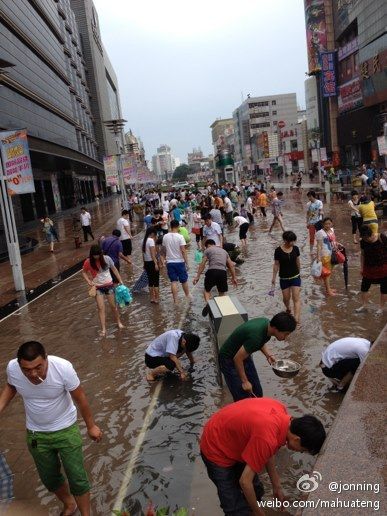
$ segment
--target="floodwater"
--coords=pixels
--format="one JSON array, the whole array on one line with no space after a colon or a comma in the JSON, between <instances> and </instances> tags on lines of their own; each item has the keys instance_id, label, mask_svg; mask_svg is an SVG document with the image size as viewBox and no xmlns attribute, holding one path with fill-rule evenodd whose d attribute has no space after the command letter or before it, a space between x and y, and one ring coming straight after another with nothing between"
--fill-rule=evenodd
<instances>
[{"instance_id":1,"label":"floodwater","mask_svg":"<svg viewBox=\"0 0 387 516\"><path fill-rule=\"evenodd\" d=\"M146 293L135 295L133 304L121 311L126 330L118 331L108 313L108 335L105 340L98 336L99 325L94 301L87 296L87 288L79 273L0 323L0 377L4 383L6 362L15 356L17 347L26 340L40 340L50 353L70 360L78 372L89 399L97 423L104 432L102 443L96 444L87 439L83 423L85 461L92 483L92 514L108 515L121 504L131 510L132 516L140 515L150 499L156 506L175 506L195 507L197 515L220 515L214 485L206 480L198 453L198 439L202 426L209 416L230 399L226 388L218 385L213 337L208 319L202 319L202 280L193 290L193 301L188 306L181 291L181 304L174 308L165 273L161 283L162 303L158 306L150 304ZM345 290L342 272L337 267L332 276L338 295L327 300L320 285L309 276L310 260L303 206L306 200L286 194L285 225L297 233L302 263L302 325L284 344L273 340L268 343L277 357L293 359L303 365L299 375L291 379L277 378L259 353L254 357L265 394L285 402L291 414L311 413L320 417L329 430L343 396L333 391L318 367L322 346L342 336L355 335L375 339L385 322L371 313L355 314L353 310L360 305L359 247L351 243L350 222L346 205L333 205L329 213L334 217L337 238L346 245L349 257L349 287ZM0 446L14 474L15 495L20 506L11 504L9 514L57 514L59 507L54 498L41 486L24 442L24 415L21 401L16 398L1 416ZM269 296L273 252L280 241L281 232L267 235L268 224L258 219L250 234L249 246L244 264L238 267L238 288L230 287L230 293L236 295L251 317L273 315L283 308L280 291L276 290L274 297ZM143 357L147 343L162 332L180 326L185 329L200 334L201 346L196 354L197 362L189 380L183 383L173 377L151 386L145 381ZM285 491L290 499L300 496L295 486L298 478L313 467L315 458L281 449L278 459L278 467ZM123 263L123 276L131 286L140 273L140 234L134 238L134 260L137 264L131 273ZM191 244L190 255L191 261L190 282L197 267L193 259L195 246ZM225 234L229 241L237 242L237 229ZM372 297L377 302L378 294L374 286Z\"/></svg>"}]
</instances>

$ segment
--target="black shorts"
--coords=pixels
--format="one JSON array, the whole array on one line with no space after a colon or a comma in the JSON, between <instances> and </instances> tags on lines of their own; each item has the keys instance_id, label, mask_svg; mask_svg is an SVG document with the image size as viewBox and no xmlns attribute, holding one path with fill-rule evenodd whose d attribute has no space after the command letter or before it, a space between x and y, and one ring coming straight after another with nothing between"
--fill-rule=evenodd
<instances>
[{"instance_id":1,"label":"black shorts","mask_svg":"<svg viewBox=\"0 0 387 516\"><path fill-rule=\"evenodd\" d=\"M147 354L145 354L145 363L148 368L153 369L154 369L160 366L164 366L170 371L171 371L176 367L175 362L174 362L168 357L154 357Z\"/></svg>"},{"instance_id":2,"label":"black shorts","mask_svg":"<svg viewBox=\"0 0 387 516\"><path fill-rule=\"evenodd\" d=\"M239 239L242 240L246 239L247 234L249 229L249 223L247 222L245 223L243 223L239 228Z\"/></svg>"},{"instance_id":3,"label":"black shorts","mask_svg":"<svg viewBox=\"0 0 387 516\"><path fill-rule=\"evenodd\" d=\"M360 364L360 359L356 358L350 359L344 359L339 361L330 368L326 367L322 367L322 371L325 376L329 378L336 378L340 380L349 372L353 374L355 373Z\"/></svg>"},{"instance_id":4,"label":"black shorts","mask_svg":"<svg viewBox=\"0 0 387 516\"><path fill-rule=\"evenodd\" d=\"M210 292L215 285L219 293L224 293L228 291L227 276L227 272L223 270L215 269L210 269L205 273L204 287L206 292Z\"/></svg>"},{"instance_id":5,"label":"black shorts","mask_svg":"<svg viewBox=\"0 0 387 516\"><path fill-rule=\"evenodd\" d=\"M144 261L144 268L146 272L148 277L149 287L159 287L159 271L155 269L155 263L152 261Z\"/></svg>"},{"instance_id":6,"label":"black shorts","mask_svg":"<svg viewBox=\"0 0 387 516\"><path fill-rule=\"evenodd\" d=\"M132 240L130 239L126 239L121 241L123 248L123 255L126 256L130 256L132 252Z\"/></svg>"},{"instance_id":7,"label":"black shorts","mask_svg":"<svg viewBox=\"0 0 387 516\"><path fill-rule=\"evenodd\" d=\"M372 284L379 284L380 286L380 293L384 295L387 294L387 277L382 278L373 280L366 278L362 278L361 288L361 292L368 292Z\"/></svg>"}]
</instances>

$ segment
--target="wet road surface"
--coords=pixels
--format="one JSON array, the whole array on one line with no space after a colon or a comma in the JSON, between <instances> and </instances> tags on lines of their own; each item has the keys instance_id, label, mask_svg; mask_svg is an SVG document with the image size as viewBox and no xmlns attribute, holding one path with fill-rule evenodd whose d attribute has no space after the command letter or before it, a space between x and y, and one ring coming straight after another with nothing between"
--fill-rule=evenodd
<instances>
[{"instance_id":1,"label":"wet road surface","mask_svg":"<svg viewBox=\"0 0 387 516\"><path fill-rule=\"evenodd\" d=\"M41 340L50 354L62 356L72 362L88 395L97 423L104 432L103 441L98 445L84 437L86 465L91 477L93 514L107 515L122 502L137 516L150 498L158 506L178 506L195 507L197 515L220 515L214 485L203 476L203 468L198 453L198 438L203 424L215 410L230 400L225 387L218 387L213 339L209 322L201 317L203 279L193 291L193 301L188 306L181 293L181 304L174 308L167 278L164 272L161 284L162 301L159 306L151 305L147 294L136 294L132 305L121 312L126 329L119 332L108 313L108 336L104 340L98 336L99 326L94 301L87 296L87 287L78 273L42 297L0 323L0 378L4 383L6 363L15 356L18 345L27 340ZM285 227L296 232L301 253L302 271L302 325L284 344L273 340L268 344L277 357L294 359L304 366L295 379L278 379L259 354L254 357L265 395L274 397L286 403L291 413L298 415L306 412L318 415L329 429L342 398L341 394L331 391L318 366L322 347L336 338L353 335L375 339L385 322L371 313L353 314L359 305L359 246L351 245L350 221L345 205L333 205L331 211L338 240L346 245L350 261L349 288L345 292L342 271L334 270L332 285L337 288L338 296L326 300L321 286L309 276L310 260L303 206L305 202L288 194L285 210ZM1 416L0 437L1 448L15 476L15 494L20 506L10 506L10 514L59 514L58 505L53 497L41 486L24 442L24 412L20 400L16 398ZM266 232L272 219L269 213L269 224L258 219L251 232L245 263L238 268L239 287L230 287L230 293L236 295L251 317L273 315L283 309L279 288L273 297L269 297L273 254L282 233L277 229L272 236ZM150 386L145 380L144 351L147 343L161 332L180 326L201 336L201 346L196 354L197 362L189 380L183 384L173 377ZM284 489L291 499L300 495L295 486L297 479L314 465L314 458L281 450L278 461ZM123 276L131 286L140 274L140 235L134 237L134 268L132 272L123 264ZM197 267L194 261L194 246L189 251L191 262L190 283ZM226 232L229 241L237 242L238 232ZM372 291L372 299L378 301L376 286Z\"/></svg>"}]
</instances>

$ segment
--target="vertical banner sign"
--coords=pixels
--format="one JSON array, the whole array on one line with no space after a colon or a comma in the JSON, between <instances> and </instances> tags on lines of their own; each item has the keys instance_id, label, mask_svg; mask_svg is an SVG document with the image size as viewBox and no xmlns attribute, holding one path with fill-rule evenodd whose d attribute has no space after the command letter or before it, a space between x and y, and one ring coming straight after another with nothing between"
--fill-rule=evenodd
<instances>
[{"instance_id":1,"label":"vertical banner sign","mask_svg":"<svg viewBox=\"0 0 387 516\"><path fill-rule=\"evenodd\" d=\"M13 131L0 131L0 146L3 165L3 172L7 186L7 191L9 195L31 193L35 192L35 189L31 164L26 130L17 130Z\"/></svg>"},{"instance_id":2,"label":"vertical banner sign","mask_svg":"<svg viewBox=\"0 0 387 516\"><path fill-rule=\"evenodd\" d=\"M123 154L121 157L122 172L123 176L124 184L127 185L136 183L137 177L137 172L136 165L134 157L129 154Z\"/></svg>"},{"instance_id":3,"label":"vertical banner sign","mask_svg":"<svg viewBox=\"0 0 387 516\"><path fill-rule=\"evenodd\" d=\"M328 97L337 96L337 87L335 65L335 52L322 52L321 55L322 84L323 96Z\"/></svg>"},{"instance_id":4,"label":"vertical banner sign","mask_svg":"<svg viewBox=\"0 0 387 516\"><path fill-rule=\"evenodd\" d=\"M321 69L321 52L327 51L327 43L326 20L325 15L324 0L304 0L305 10L306 34L308 58L308 69L309 73Z\"/></svg>"},{"instance_id":5,"label":"vertical banner sign","mask_svg":"<svg viewBox=\"0 0 387 516\"><path fill-rule=\"evenodd\" d=\"M61 201L59 188L56 174L54 173L50 174L51 179L51 183L54 201L56 212L59 212L61 209Z\"/></svg>"},{"instance_id":6,"label":"vertical banner sign","mask_svg":"<svg viewBox=\"0 0 387 516\"><path fill-rule=\"evenodd\" d=\"M118 161L116 155L112 155L110 156L106 156L103 158L105 174L107 186L118 186Z\"/></svg>"}]
</instances>

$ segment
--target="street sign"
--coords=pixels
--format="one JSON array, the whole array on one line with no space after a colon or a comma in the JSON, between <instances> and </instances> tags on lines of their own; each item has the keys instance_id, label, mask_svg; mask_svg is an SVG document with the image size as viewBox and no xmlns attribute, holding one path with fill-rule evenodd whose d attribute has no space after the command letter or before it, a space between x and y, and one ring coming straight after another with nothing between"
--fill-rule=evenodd
<instances>
[{"instance_id":1,"label":"street sign","mask_svg":"<svg viewBox=\"0 0 387 516\"><path fill-rule=\"evenodd\" d=\"M286 124L285 123L285 122L281 120L282 121L279 121L277 125L280 129L284 128Z\"/></svg>"}]
</instances>

